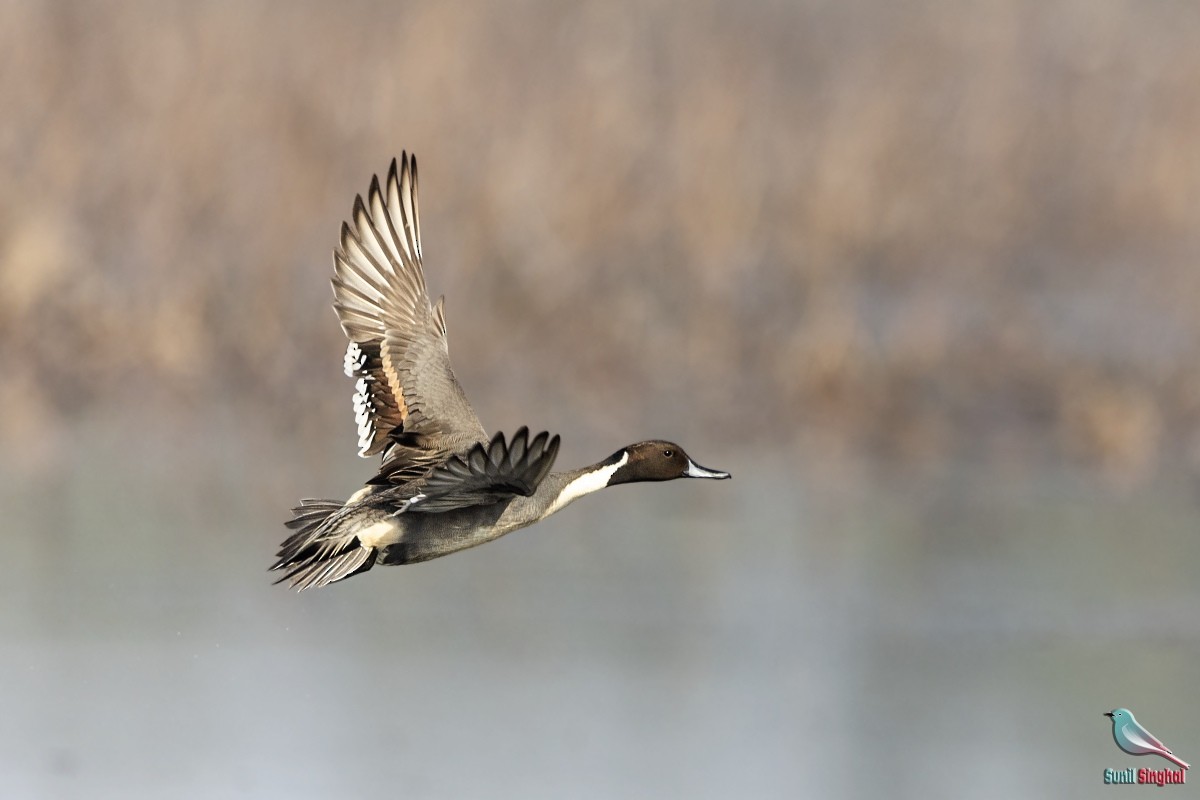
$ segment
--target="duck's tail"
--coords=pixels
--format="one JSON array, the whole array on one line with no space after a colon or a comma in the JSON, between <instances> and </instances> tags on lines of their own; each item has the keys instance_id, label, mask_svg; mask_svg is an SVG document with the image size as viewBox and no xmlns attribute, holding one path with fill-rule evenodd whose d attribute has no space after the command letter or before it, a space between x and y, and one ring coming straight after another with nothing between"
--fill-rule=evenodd
<instances>
[{"instance_id":1,"label":"duck's tail","mask_svg":"<svg viewBox=\"0 0 1200 800\"><path fill-rule=\"evenodd\" d=\"M287 570L275 583L286 581L298 591L325 586L368 570L374 565L377 552L375 548L362 545L357 536L347 536L339 530L340 526L328 524L333 516L344 507L341 502L328 500L303 499L300 506L293 508L293 518L284 524L295 532L285 539L277 554L277 561L270 567L270 571Z\"/></svg>"}]
</instances>

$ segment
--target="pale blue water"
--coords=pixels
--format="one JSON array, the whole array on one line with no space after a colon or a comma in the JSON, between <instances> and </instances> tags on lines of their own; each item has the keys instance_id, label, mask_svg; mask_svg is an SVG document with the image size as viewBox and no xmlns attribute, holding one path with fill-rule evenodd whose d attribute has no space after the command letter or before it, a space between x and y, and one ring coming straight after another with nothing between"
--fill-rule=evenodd
<instances>
[{"instance_id":1,"label":"pale blue water","mask_svg":"<svg viewBox=\"0 0 1200 800\"><path fill-rule=\"evenodd\" d=\"M1198 494L1169 480L1123 495L1062 472L1002 476L987 466L909 477L833 479L817 468L797 471L783 454L704 453L704 463L733 471L734 481L626 487L580 502L552 520L481 548L413 567L379 569L332 589L296 595L269 584L267 568L288 506L301 494L348 494L365 471L357 460L242 430L198 437L165 432L156 444L127 444L130 431L100 423L80 431L77 458L53 480L6 468L3 483L5 574L0 586L0 786L12 798L406 797L1096 797L1104 767L1163 766L1117 752L1101 712L1125 705L1187 760L1200 760L1200 719L1190 704L1200 661Z\"/></svg>"}]
</instances>

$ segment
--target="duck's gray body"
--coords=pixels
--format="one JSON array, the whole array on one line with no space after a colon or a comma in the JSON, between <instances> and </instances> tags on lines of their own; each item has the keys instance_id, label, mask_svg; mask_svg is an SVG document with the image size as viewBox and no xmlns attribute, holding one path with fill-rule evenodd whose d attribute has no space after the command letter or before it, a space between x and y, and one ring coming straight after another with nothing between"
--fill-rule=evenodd
<instances>
[{"instance_id":1,"label":"duck's gray body","mask_svg":"<svg viewBox=\"0 0 1200 800\"><path fill-rule=\"evenodd\" d=\"M420 562L486 543L539 521L549 515L556 501L563 497L563 489L586 471L581 469L571 472L555 473L545 478L532 496L517 496L490 504L453 508L430 514L395 512L412 494L406 489L376 493L337 512L345 516L336 522L359 531L359 540L378 548L377 565L396 565Z\"/></svg>"},{"instance_id":2,"label":"duck's gray body","mask_svg":"<svg viewBox=\"0 0 1200 800\"><path fill-rule=\"evenodd\" d=\"M285 570L283 579L298 589L323 586L380 565L413 564L482 544L548 517L579 497L619 483L669 480L682 477L729 478L727 473L699 467L673 442L649 441L627 446L599 463L571 471L551 473L560 439L545 432L532 437L524 427L510 438L498 433L489 439L450 368L443 301L430 303L422 271L415 158L393 162L384 188L374 179L367 200L356 199L352 224L343 224L340 247L334 252L334 306L349 341L344 370L357 381L354 403L359 430L360 456L383 455L377 476L345 502L304 499L287 525L295 531L283 542L272 570Z\"/></svg>"}]
</instances>

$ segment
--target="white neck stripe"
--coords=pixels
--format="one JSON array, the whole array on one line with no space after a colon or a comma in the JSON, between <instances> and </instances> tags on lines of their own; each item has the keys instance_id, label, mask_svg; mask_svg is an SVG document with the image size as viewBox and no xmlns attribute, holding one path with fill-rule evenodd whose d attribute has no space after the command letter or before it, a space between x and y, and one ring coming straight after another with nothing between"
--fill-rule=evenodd
<instances>
[{"instance_id":1,"label":"white neck stripe","mask_svg":"<svg viewBox=\"0 0 1200 800\"><path fill-rule=\"evenodd\" d=\"M617 462L583 474L573 480L565 486L542 516L543 518L558 511L578 498L597 491L607 486L609 481L615 473L628 462L628 454L626 451Z\"/></svg>"}]
</instances>

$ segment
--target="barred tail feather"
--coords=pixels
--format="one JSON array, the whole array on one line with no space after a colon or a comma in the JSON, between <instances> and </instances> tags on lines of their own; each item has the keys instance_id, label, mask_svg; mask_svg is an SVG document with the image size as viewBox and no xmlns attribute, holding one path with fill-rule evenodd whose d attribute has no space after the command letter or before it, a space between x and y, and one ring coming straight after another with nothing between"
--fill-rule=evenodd
<instances>
[{"instance_id":1,"label":"barred tail feather","mask_svg":"<svg viewBox=\"0 0 1200 800\"><path fill-rule=\"evenodd\" d=\"M287 570L275 583L288 581L290 586L300 591L309 588L319 588L368 570L375 564L376 552L374 548L362 546L356 536L340 536L326 524L334 514L343 508L343 504L338 501L305 499L293 511L293 518L284 524L294 531L282 544L277 554L278 560L270 567L270 571Z\"/></svg>"},{"instance_id":2,"label":"barred tail feather","mask_svg":"<svg viewBox=\"0 0 1200 800\"><path fill-rule=\"evenodd\" d=\"M356 539L354 548L328 559L303 565L291 570L274 583L276 584L287 580L290 587L300 591L311 588L320 588L368 570L374 565L376 558L376 549L359 546Z\"/></svg>"},{"instance_id":3,"label":"barred tail feather","mask_svg":"<svg viewBox=\"0 0 1200 800\"><path fill-rule=\"evenodd\" d=\"M343 504L337 501L305 498L301 500L301 505L292 509L293 518L285 523L286 527L302 533L310 532L321 524L331 515L342 508Z\"/></svg>"}]
</instances>

